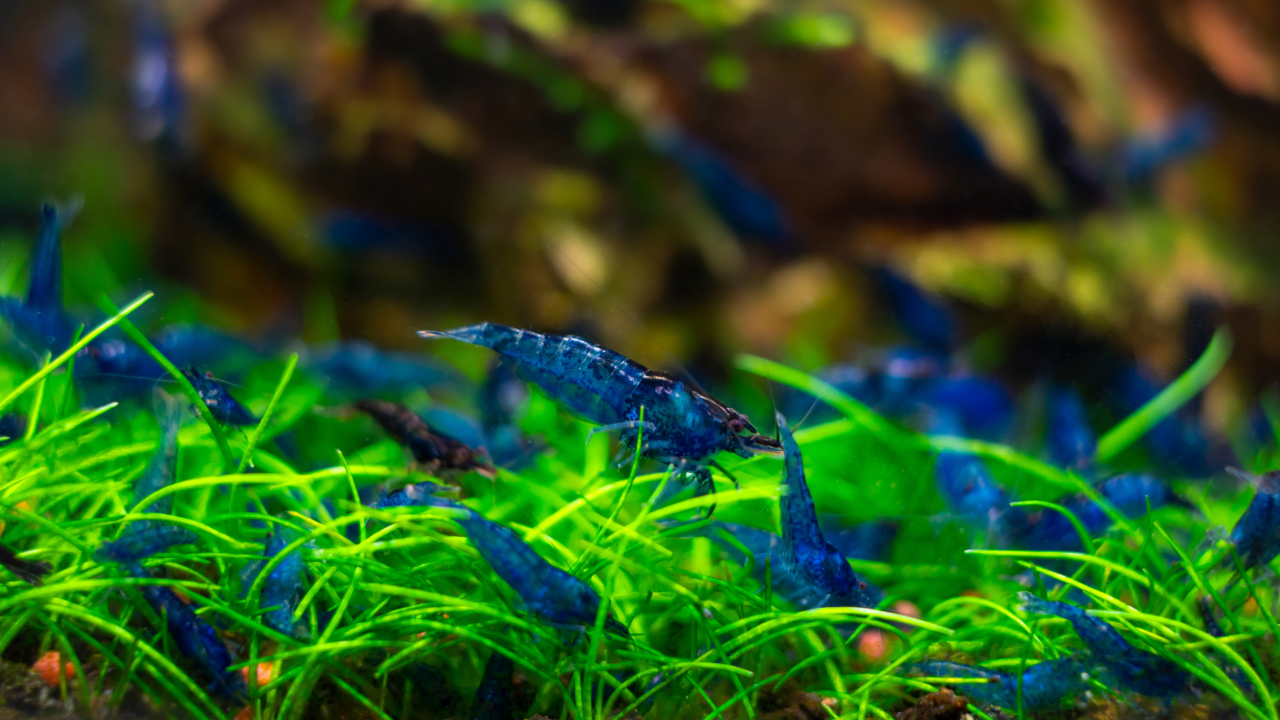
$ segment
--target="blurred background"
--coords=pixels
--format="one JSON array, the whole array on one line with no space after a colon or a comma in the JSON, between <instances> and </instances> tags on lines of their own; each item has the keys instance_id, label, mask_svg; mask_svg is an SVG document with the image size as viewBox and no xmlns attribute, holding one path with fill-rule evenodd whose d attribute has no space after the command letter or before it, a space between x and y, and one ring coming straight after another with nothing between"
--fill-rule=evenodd
<instances>
[{"instance_id":1,"label":"blurred background","mask_svg":"<svg viewBox=\"0 0 1280 720\"><path fill-rule=\"evenodd\" d=\"M1256 403L1277 377L1280 310L1280 5L1270 0L525 0L6 0L0 4L0 285L21 286L42 200L82 197L83 209L64 234L68 304L90 310L104 290L118 301L155 288L149 324L202 321L263 344L359 337L389 349L424 349L413 331L491 320L544 331L579 333L656 368L682 367L710 384L727 382L736 352L761 353L807 370L875 358L878 349L920 338L896 289L905 279L952 316L946 335L932 344L968 372L991 374L1016 391L1046 376L1082 387L1092 401L1115 393L1119 368L1135 368L1155 388L1182 373L1221 323L1235 334L1234 358L1194 408L1198 429L1226 441L1264 420Z\"/></svg>"}]
</instances>

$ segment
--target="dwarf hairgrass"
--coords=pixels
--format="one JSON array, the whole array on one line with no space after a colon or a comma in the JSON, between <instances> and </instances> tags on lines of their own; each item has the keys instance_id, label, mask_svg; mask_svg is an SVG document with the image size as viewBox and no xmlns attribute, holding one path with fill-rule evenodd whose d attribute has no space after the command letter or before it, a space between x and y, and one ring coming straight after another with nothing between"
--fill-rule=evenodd
<instances>
[{"instance_id":1,"label":"dwarf hairgrass","mask_svg":"<svg viewBox=\"0 0 1280 720\"><path fill-rule=\"evenodd\" d=\"M1218 703L1251 718L1276 720L1274 588L1269 580L1231 582L1229 551L1195 551L1208 525L1182 509L1160 510L1159 522L1126 518L1104 503L1117 522L1093 537L1059 500L1070 493L1098 494L1086 479L1043 463L1031 452L999 443L922 435L883 417L810 375L761 358L739 356L738 368L809 392L842 412L845 418L796 430L818 512L851 523L889 516L901 525L890 558L852 561L856 571L885 591L878 608L795 607L779 589L777 558L755 556L722 527L716 542L692 533L713 525L699 516L715 503L715 518L775 532L780 458L717 458L742 482L739 492L717 473L717 495L694 497L673 470L644 460L636 447L621 469L608 462L608 437L582 442L588 429L535 391L520 421L524 433L541 436L549 449L488 479L472 473L431 478L459 488L460 502L513 530L544 559L586 581L603 599L585 627L556 627L535 616L476 552L448 509L422 507L371 509L361 503L382 490L425 480L366 419L328 410L324 386L290 359L250 368L235 395L262 415L246 437L227 437L175 366L165 364L204 421L181 430L177 480L134 504L131 490L158 444L156 424L140 398L69 413L71 351L0 388L3 408L31 389L28 433L0 449L0 534L21 556L54 564L39 588L4 573L0 587L0 658L25 664L53 649L76 671L51 691L80 706L157 707L157 716L231 718L248 704L257 718L280 720L314 715L320 702L336 713L384 718L435 717L436 680L469 697L491 653L510 657L521 680L524 715L596 720L638 713L650 718L751 718L796 690L817 695L830 718L892 717L918 693L949 684L961 695L968 680L906 677L902 666L928 658L979 664L1015 673L1040 661L1080 653L1081 643L1064 621L1018 613L1014 576L1028 569L1052 598L1090 599L1090 613L1115 625L1134 645L1176 661ZM948 517L930 474L933 458L942 450L977 454L1031 508L1064 513L1081 539L1081 552L1033 552L1001 546L962 519ZM234 672L248 671L248 698L215 697L203 667L183 655L138 588L161 584L181 594L230 647ZM124 567L92 560L95 548L140 521L192 529L200 539L143 561L155 577L134 577ZM1208 381L1230 343L1216 339L1184 381L1114 429L1107 446L1113 456ZM267 626L266 577L294 552L308 568L292 614L298 629L292 637ZM168 362L124 316L149 299L148 293L75 342L78 349L115 323L163 364ZM1200 595L1212 598L1230 634L1217 639L1204 631L1194 605ZM262 557L266 535L285 527L297 533L274 558ZM1234 500L1204 493L1196 502L1222 517ZM629 629L629 640L605 630L610 617ZM171 513L144 511L162 498L174 501ZM251 583L240 572L256 560L262 565Z\"/></svg>"}]
</instances>

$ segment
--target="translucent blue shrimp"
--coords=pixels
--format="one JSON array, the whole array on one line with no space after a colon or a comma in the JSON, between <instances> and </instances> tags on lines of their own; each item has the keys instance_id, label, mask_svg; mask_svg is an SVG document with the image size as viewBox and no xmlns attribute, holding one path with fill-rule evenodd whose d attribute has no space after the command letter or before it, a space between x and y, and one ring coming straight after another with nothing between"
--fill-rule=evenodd
<instances>
[{"instance_id":1,"label":"translucent blue shrimp","mask_svg":"<svg viewBox=\"0 0 1280 720\"><path fill-rule=\"evenodd\" d=\"M242 673L226 669L233 661L228 649L212 626L201 618L169 587L146 584L139 589L155 611L166 619L167 629L181 653L195 661L213 678L210 688L222 696L234 700L242 700L247 694L247 688ZM146 571L138 566L130 569L135 576L148 577Z\"/></svg>"},{"instance_id":2,"label":"translucent blue shrimp","mask_svg":"<svg viewBox=\"0 0 1280 720\"><path fill-rule=\"evenodd\" d=\"M642 456L691 471L702 492L712 487L709 466L719 467L711 456L725 450L747 458L758 452L777 452L781 449L776 440L760 435L745 416L669 374L652 371L626 357L573 336L546 335L491 323L438 332L419 331L423 338L449 338L490 348L514 363L523 379L538 385L568 409L587 421L602 425L591 432L619 429L624 447L634 447L639 435L641 406L645 413Z\"/></svg>"},{"instance_id":3,"label":"translucent blue shrimp","mask_svg":"<svg viewBox=\"0 0 1280 720\"><path fill-rule=\"evenodd\" d=\"M347 398L402 391L407 388L431 386L457 376L446 368L425 358L403 353L384 352L372 344L362 341L345 341L324 346L310 356L306 364L307 369L324 379L330 393Z\"/></svg>"},{"instance_id":4,"label":"translucent blue shrimp","mask_svg":"<svg viewBox=\"0 0 1280 720\"><path fill-rule=\"evenodd\" d=\"M1091 465L1096 453L1097 437L1089 423L1084 403L1078 393L1068 388L1054 388L1049 394L1046 432L1050 458L1057 465L1068 468L1083 469Z\"/></svg>"},{"instance_id":5,"label":"translucent blue shrimp","mask_svg":"<svg viewBox=\"0 0 1280 720\"><path fill-rule=\"evenodd\" d=\"M779 248L794 248L795 239L783 210L777 202L748 178L729 160L696 138L681 130L670 128L653 136L655 147L678 163L693 180L718 217L739 237L765 242Z\"/></svg>"},{"instance_id":6,"label":"translucent blue shrimp","mask_svg":"<svg viewBox=\"0 0 1280 720\"><path fill-rule=\"evenodd\" d=\"M1081 609L1063 602L1044 600L1024 591L1017 596L1022 602L1021 610L1027 613L1058 616L1068 620L1088 649L1093 661L1102 672L1103 679L1117 688L1152 697L1167 698L1177 695L1185 688L1191 676L1174 662L1156 654L1134 647L1109 624L1091 616Z\"/></svg>"},{"instance_id":7,"label":"translucent blue shrimp","mask_svg":"<svg viewBox=\"0 0 1280 720\"><path fill-rule=\"evenodd\" d=\"M9 321L18 337L38 352L48 351L56 355L69 347L79 323L65 311L63 303L63 287L61 231L78 210L78 206L63 210L46 203L42 208L42 227L33 253L29 287L25 301L14 297L0 298L0 315Z\"/></svg>"},{"instance_id":8,"label":"translucent blue shrimp","mask_svg":"<svg viewBox=\"0 0 1280 720\"><path fill-rule=\"evenodd\" d=\"M1078 532L1065 515L1050 509L1008 508L1002 525L1012 530L1007 540L1013 545L1032 550L1057 551L1080 551L1082 547ZM1148 505L1152 511L1168 505L1189 507L1188 503L1174 494L1162 480L1151 475L1128 473L1110 478L1096 486L1099 493L1131 520L1147 513ZM1111 516L1099 505L1083 494L1060 498L1055 502L1067 509L1079 520L1092 538L1105 533L1113 524Z\"/></svg>"},{"instance_id":9,"label":"translucent blue shrimp","mask_svg":"<svg viewBox=\"0 0 1280 720\"><path fill-rule=\"evenodd\" d=\"M713 541L735 561L745 566L754 560L753 578L762 583L766 580L765 559L780 553L783 541L778 534L750 526L713 520L710 524L700 522L690 533ZM898 524L886 521L872 521L846 528L820 521L827 541L848 559L879 561L885 559L889 546L897 534ZM826 592L817 592L810 586L798 583L787 573L775 572L771 579L774 593L800 608L816 607L826 599L832 606L848 606L849 602L828 597ZM864 593L870 607L877 606L884 592L869 583ZM775 560L773 567L779 568L780 560ZM745 548L749 553L743 556L740 549Z\"/></svg>"},{"instance_id":10,"label":"translucent blue shrimp","mask_svg":"<svg viewBox=\"0 0 1280 720\"><path fill-rule=\"evenodd\" d=\"M449 488L430 482L423 482L415 484L409 484L399 489L383 495L370 505L371 508L380 510L395 507L409 507L432 506L431 500L437 493L450 491L457 488Z\"/></svg>"},{"instance_id":11,"label":"translucent blue shrimp","mask_svg":"<svg viewBox=\"0 0 1280 720\"><path fill-rule=\"evenodd\" d=\"M364 399L355 403L354 407L370 416L401 444L407 446L413 454L414 460L435 470L440 469L465 471L474 470L488 474L495 472L493 466L480 459L481 452L452 438L433 432L421 418L406 406L382 400Z\"/></svg>"},{"instance_id":12,"label":"translucent blue shrimp","mask_svg":"<svg viewBox=\"0 0 1280 720\"><path fill-rule=\"evenodd\" d=\"M1259 566L1265 566L1280 553L1280 471L1273 471L1260 475L1244 472L1235 468L1227 468L1232 475L1248 482L1255 488L1255 494L1248 507L1231 532L1229 540L1236 550L1246 571Z\"/></svg>"},{"instance_id":13,"label":"translucent blue shrimp","mask_svg":"<svg viewBox=\"0 0 1280 720\"><path fill-rule=\"evenodd\" d=\"M99 562L132 563L145 559L177 545L196 544L199 536L188 529L170 525L158 525L139 529L131 528L114 541L105 542L94 552L93 559Z\"/></svg>"},{"instance_id":14,"label":"translucent blue shrimp","mask_svg":"<svg viewBox=\"0 0 1280 720\"><path fill-rule=\"evenodd\" d=\"M526 609L554 626L593 626L602 599L588 583L550 564L512 530L487 519L469 508L449 500L437 497L430 501L434 506L461 511L463 515L454 518L466 531L473 546L499 576L512 587L521 598ZM629 636L627 628L607 615L604 629L622 636Z\"/></svg>"},{"instance_id":15,"label":"translucent blue shrimp","mask_svg":"<svg viewBox=\"0 0 1280 720\"><path fill-rule=\"evenodd\" d=\"M514 662L505 654L496 651L491 653L486 665L469 714L470 720L510 720L515 710L513 694Z\"/></svg>"},{"instance_id":16,"label":"translucent blue shrimp","mask_svg":"<svg viewBox=\"0 0 1280 720\"><path fill-rule=\"evenodd\" d=\"M162 431L159 446L142 474L134 484L133 497L128 509L133 510L138 504L154 493L170 485L175 479L177 466L178 438L182 409L181 402L157 388L154 392L156 416ZM169 495L138 511L153 514L172 514L173 496ZM148 520L133 524L135 529L146 528Z\"/></svg>"},{"instance_id":17,"label":"translucent blue shrimp","mask_svg":"<svg viewBox=\"0 0 1280 720\"><path fill-rule=\"evenodd\" d=\"M780 569L790 574L797 583L819 594L836 598L842 605L866 607L874 605L866 594L867 586L854 572L841 552L826 541L819 526L814 503L805 478L803 460L798 447L781 413L775 413L784 451L784 479L779 508L782 543L778 553Z\"/></svg>"},{"instance_id":18,"label":"translucent blue shrimp","mask_svg":"<svg viewBox=\"0 0 1280 720\"><path fill-rule=\"evenodd\" d=\"M941 450L935 458L934 477L938 488L952 512L980 523L990 525L1008 509L1010 497L1007 491L997 483L990 471L980 458L968 453ZM936 409L929 415L929 430L931 434L964 438L963 425L956 414L943 409Z\"/></svg>"},{"instance_id":19,"label":"translucent blue shrimp","mask_svg":"<svg viewBox=\"0 0 1280 720\"><path fill-rule=\"evenodd\" d=\"M516 419L516 415L521 405L526 402L529 392L527 385L520 380L511 364L498 360L491 368L479 391L477 402L480 412L480 420L485 439L485 443L495 463L503 467L518 468L542 448L540 444L524 437Z\"/></svg>"},{"instance_id":20,"label":"translucent blue shrimp","mask_svg":"<svg viewBox=\"0 0 1280 720\"><path fill-rule=\"evenodd\" d=\"M1087 667L1081 660L1074 658L1060 658L1039 663L1026 668L1021 676L1022 710L1034 712L1059 709L1067 701L1087 690ZM1019 677L1015 674L947 661L934 660L906 665L908 672L920 673L927 677L973 679L986 678L993 682L981 684L964 684L957 687L957 693L969 698L975 705L991 705L1013 710L1018 708Z\"/></svg>"},{"instance_id":21,"label":"translucent blue shrimp","mask_svg":"<svg viewBox=\"0 0 1280 720\"><path fill-rule=\"evenodd\" d=\"M257 424L260 419L256 417L231 395L224 385L213 379L212 373L208 372L202 374L193 365L182 372L195 388L200 397L208 407L215 420L224 425L244 426Z\"/></svg>"},{"instance_id":22,"label":"translucent blue shrimp","mask_svg":"<svg viewBox=\"0 0 1280 720\"><path fill-rule=\"evenodd\" d=\"M945 358L958 338L956 324L951 312L939 297L930 293L893 271L882 267L874 271L875 278L882 288L896 318L906 332L923 347L941 357Z\"/></svg>"},{"instance_id":23,"label":"translucent blue shrimp","mask_svg":"<svg viewBox=\"0 0 1280 720\"><path fill-rule=\"evenodd\" d=\"M264 615L267 625L286 635L294 635L299 628L295 627L294 614L302 595L302 586L306 576L306 565L297 549L287 553L281 562L272 569L263 583L258 607L274 607ZM280 554L288 544L297 539L296 534L285 528L280 528L267 539L263 553L268 561Z\"/></svg>"}]
</instances>

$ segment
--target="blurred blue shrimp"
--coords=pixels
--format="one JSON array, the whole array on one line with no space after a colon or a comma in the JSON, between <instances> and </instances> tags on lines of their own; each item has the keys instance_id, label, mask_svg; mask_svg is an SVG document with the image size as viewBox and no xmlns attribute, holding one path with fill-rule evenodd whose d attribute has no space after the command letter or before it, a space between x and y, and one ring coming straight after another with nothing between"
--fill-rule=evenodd
<instances>
[{"instance_id":1,"label":"blurred blue shrimp","mask_svg":"<svg viewBox=\"0 0 1280 720\"><path fill-rule=\"evenodd\" d=\"M1078 393L1069 388L1053 388L1049 394L1046 432L1050 458L1056 464L1062 467L1080 470L1090 467L1096 453L1097 437L1089 423L1084 403Z\"/></svg>"},{"instance_id":2,"label":"blurred blue shrimp","mask_svg":"<svg viewBox=\"0 0 1280 720\"><path fill-rule=\"evenodd\" d=\"M867 584L854 573L847 560L839 550L826 541L819 526L816 512L804 473L803 460L798 447L781 413L775 413L784 451L784 476L779 508L782 543L778 554L780 569L789 574L796 583L817 593L832 597L845 606L869 607L875 605L866 593ZM825 603L826 597L818 605Z\"/></svg>"},{"instance_id":3,"label":"blurred blue shrimp","mask_svg":"<svg viewBox=\"0 0 1280 720\"><path fill-rule=\"evenodd\" d=\"M176 62L171 31L166 26L160 10L152 0L139 0L135 3L133 23L134 52L131 85L135 132L143 142L156 142L162 150L176 157L182 157L190 151L190 128L186 114L186 104Z\"/></svg>"},{"instance_id":4,"label":"blurred blue shrimp","mask_svg":"<svg viewBox=\"0 0 1280 720\"><path fill-rule=\"evenodd\" d=\"M301 627L295 627L294 614L302 594L302 586L306 576L306 565L297 549L287 553L284 558L268 575L263 584L258 605L262 608L275 608L265 613L265 620L268 626L286 635L295 635ZM281 553L288 544L297 539L295 533L282 527L268 537L264 550L264 556L268 561Z\"/></svg>"},{"instance_id":5,"label":"blurred blue shrimp","mask_svg":"<svg viewBox=\"0 0 1280 720\"><path fill-rule=\"evenodd\" d=\"M201 618L169 587L154 585L143 585L140 590L155 612L165 618L168 631L181 653L199 663L213 679L210 688L223 697L234 700L243 700L247 695L246 683L241 673L227 669L233 661L228 649L212 626ZM133 566L130 572L136 577L151 577L144 568Z\"/></svg>"},{"instance_id":6,"label":"blurred blue shrimp","mask_svg":"<svg viewBox=\"0 0 1280 720\"><path fill-rule=\"evenodd\" d=\"M176 478L179 428L183 408L181 401L156 388L154 392L154 402L157 421L162 429L158 447L141 476L135 481L132 500L129 506L130 511L152 494L170 485ZM173 496L168 495L139 511L152 514L172 514ZM150 521L140 521L131 526L136 529L146 528Z\"/></svg>"},{"instance_id":7,"label":"blurred blue shrimp","mask_svg":"<svg viewBox=\"0 0 1280 720\"><path fill-rule=\"evenodd\" d=\"M734 561L744 566L754 561L752 576L759 582L766 582L765 559L780 552L783 540L780 535L754 527L716 520L708 523L702 521L686 524L694 526L687 533L712 540ZM886 558L890 546L898 531L898 524L891 521L871 521L848 527L820 520L820 526L827 541L848 559L880 561ZM772 575L773 592L799 608L817 607L824 599L826 592L815 592L813 587L799 583L787 573L777 573ZM864 593L871 607L878 605L884 592L869 583ZM848 606L848 602L832 599L831 605ZM683 530L681 525L671 524L663 527ZM749 554L741 554L741 548L745 548Z\"/></svg>"},{"instance_id":8,"label":"blurred blue shrimp","mask_svg":"<svg viewBox=\"0 0 1280 720\"><path fill-rule=\"evenodd\" d=\"M32 256L30 278L26 300L13 297L0 297L0 315L9 321L18 339L37 354L47 351L57 355L72 345L72 339L80 323L65 311L63 303L63 270L61 236L62 229L70 223L80 208L77 200L67 206L60 208L48 202L41 207L42 225Z\"/></svg>"},{"instance_id":9,"label":"blurred blue shrimp","mask_svg":"<svg viewBox=\"0 0 1280 720\"><path fill-rule=\"evenodd\" d=\"M514 712L513 683L515 666L513 659L502 653L493 651L488 659L469 714L470 720L510 720Z\"/></svg>"},{"instance_id":10,"label":"blurred blue shrimp","mask_svg":"<svg viewBox=\"0 0 1280 720\"><path fill-rule=\"evenodd\" d=\"M1209 442L1200 426L1198 417L1195 413L1187 412L1184 410L1165 417L1144 435L1144 443L1156 461L1173 466L1194 477L1202 477L1210 474L1209 457ZM1133 413L1159 394L1163 388L1148 377L1145 369L1136 364L1129 364L1112 379L1113 392L1118 410L1125 414Z\"/></svg>"},{"instance_id":11,"label":"blurred blue shrimp","mask_svg":"<svg viewBox=\"0 0 1280 720\"><path fill-rule=\"evenodd\" d=\"M131 563L145 559L177 545L196 544L199 536L188 529L170 525L160 525L137 529L131 528L114 541L105 542L94 552L93 559L99 562Z\"/></svg>"},{"instance_id":12,"label":"blurred blue shrimp","mask_svg":"<svg viewBox=\"0 0 1280 720\"><path fill-rule=\"evenodd\" d=\"M1043 600L1026 591L1017 595L1022 602L1021 610L1030 614L1053 615L1069 620L1091 655L1094 665L1101 670L1102 679L1118 688L1151 697L1164 698L1172 697L1183 691L1190 679L1190 675L1174 662L1156 654L1136 648L1121 636L1110 624L1089 615L1083 610L1063 602Z\"/></svg>"},{"instance_id":13,"label":"blurred blue shrimp","mask_svg":"<svg viewBox=\"0 0 1280 720\"><path fill-rule=\"evenodd\" d=\"M325 381L327 390L343 399L381 394L385 392L403 392L406 388L431 386L453 378L457 375L442 365L412 354L384 352L370 343L358 340L333 343L320 348L309 356L305 367Z\"/></svg>"},{"instance_id":14,"label":"blurred blue shrimp","mask_svg":"<svg viewBox=\"0 0 1280 720\"><path fill-rule=\"evenodd\" d=\"M1244 472L1236 468L1228 467L1228 472L1253 486L1255 494L1249 505L1232 530L1229 540L1240 557L1245 571L1261 566L1265 568L1280 552L1280 471L1273 471L1260 475Z\"/></svg>"},{"instance_id":15,"label":"blurred blue shrimp","mask_svg":"<svg viewBox=\"0 0 1280 720\"><path fill-rule=\"evenodd\" d=\"M1079 551L1083 549L1078 532L1067 517L1054 509L1008 508L1001 522L1008 531L1010 544L1024 549L1050 551ZM1190 507L1189 503L1179 497L1160 479L1150 475L1135 473L1127 473L1112 477L1096 486L1096 490L1127 518L1134 519L1145 515L1149 508L1155 510L1168 505ZM1092 538L1107 532L1114 522L1104 509L1082 493L1054 501L1076 516Z\"/></svg>"},{"instance_id":16,"label":"blurred blue shrimp","mask_svg":"<svg viewBox=\"0 0 1280 720\"><path fill-rule=\"evenodd\" d=\"M512 530L485 518L471 509L452 501L437 497L430 501L433 506L460 511L462 515L453 519L465 529L472 545L502 579L510 585L521 598L525 609L552 625L563 626L593 626L601 601L599 594L586 582L550 564ZM628 638L628 629L607 614L604 629Z\"/></svg>"},{"instance_id":17,"label":"blurred blue shrimp","mask_svg":"<svg viewBox=\"0 0 1280 720\"><path fill-rule=\"evenodd\" d=\"M480 412L480 420L490 454L496 465L517 469L542 448L542 444L524 437L516 418L517 411L528 398L529 388L520 380L511 364L497 360L490 369L479 391L477 402Z\"/></svg>"},{"instance_id":18,"label":"blurred blue shrimp","mask_svg":"<svg viewBox=\"0 0 1280 720\"><path fill-rule=\"evenodd\" d=\"M380 510L395 507L409 507L428 506L432 505L431 499L438 493L451 491L456 488L449 488L430 482L421 482L416 484L409 484L399 489L383 495L370 505L371 508Z\"/></svg>"},{"instance_id":19,"label":"blurred blue shrimp","mask_svg":"<svg viewBox=\"0 0 1280 720\"><path fill-rule=\"evenodd\" d=\"M989 528L1008 508L1011 496L995 479L986 465L978 456L969 453L944 450L937 454L934 464L934 478L937 486L951 511ZM929 434L957 437L965 437L961 421L956 413L943 409L935 409L928 415Z\"/></svg>"},{"instance_id":20,"label":"blurred blue shrimp","mask_svg":"<svg viewBox=\"0 0 1280 720\"><path fill-rule=\"evenodd\" d=\"M1057 658L1026 667L1022 676L997 670L947 661L930 660L905 665L907 672L920 673L927 677L973 679L986 678L993 682L981 684L965 684L958 687L959 693L972 700L975 705L989 705L1016 710L1018 706L1019 679L1021 680L1022 706L1023 711L1035 712L1060 709L1064 702L1087 690L1087 666L1077 658Z\"/></svg>"},{"instance_id":21,"label":"blurred blue shrimp","mask_svg":"<svg viewBox=\"0 0 1280 720\"><path fill-rule=\"evenodd\" d=\"M1120 173L1127 184L1133 186L1143 186L1149 184L1157 173L1166 167L1196 154L1214 141L1217 129L1215 118L1207 106L1198 104L1177 115L1163 131L1146 136L1133 138L1123 148L1119 160Z\"/></svg>"},{"instance_id":22,"label":"blurred blue shrimp","mask_svg":"<svg viewBox=\"0 0 1280 720\"><path fill-rule=\"evenodd\" d=\"M602 426L592 429L591 433L619 429L624 447L634 447L639 435L641 406L645 413L642 455L690 472L698 484L700 494L714 488L708 466L723 470L711 456L726 450L747 458L758 452L777 453L781 448L776 440L758 434L746 416L666 373L652 371L626 357L573 336L547 335L490 323L443 331L419 331L423 338L449 338L492 349L513 362L522 378L539 386L577 416Z\"/></svg>"},{"instance_id":23,"label":"blurred blue shrimp","mask_svg":"<svg viewBox=\"0 0 1280 720\"><path fill-rule=\"evenodd\" d=\"M764 242L781 249L790 248L796 240L784 211L778 203L734 166L731 161L697 139L678 129L671 128L652 136L658 150L675 160L693 180L718 217L733 232L740 237Z\"/></svg>"},{"instance_id":24,"label":"blurred blue shrimp","mask_svg":"<svg viewBox=\"0 0 1280 720\"><path fill-rule=\"evenodd\" d=\"M195 388L200 397L208 407L215 420L224 425L244 426L257 424L260 419L256 417L234 398L222 383L214 380L211 372L200 373L193 365L182 371ZM193 404L192 411L196 411Z\"/></svg>"},{"instance_id":25,"label":"blurred blue shrimp","mask_svg":"<svg viewBox=\"0 0 1280 720\"><path fill-rule=\"evenodd\" d=\"M874 278L881 288L899 324L920 346L945 361L958 339L958 334L954 317L940 297L926 291L894 271L880 266L873 271Z\"/></svg>"}]
</instances>

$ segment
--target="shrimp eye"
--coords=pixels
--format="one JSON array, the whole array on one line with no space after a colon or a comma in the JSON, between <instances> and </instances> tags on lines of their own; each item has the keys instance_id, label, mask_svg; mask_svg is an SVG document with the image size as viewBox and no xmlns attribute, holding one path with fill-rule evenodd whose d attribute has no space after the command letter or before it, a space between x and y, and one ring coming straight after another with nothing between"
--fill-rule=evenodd
<instances>
[{"instance_id":1,"label":"shrimp eye","mask_svg":"<svg viewBox=\"0 0 1280 720\"><path fill-rule=\"evenodd\" d=\"M867 588L865 581L859 581L858 584L860 590L865 591Z\"/></svg>"},{"instance_id":2,"label":"shrimp eye","mask_svg":"<svg viewBox=\"0 0 1280 720\"><path fill-rule=\"evenodd\" d=\"M728 422L729 429L736 434L741 433L745 427L743 420L735 417L730 419Z\"/></svg>"}]
</instances>

